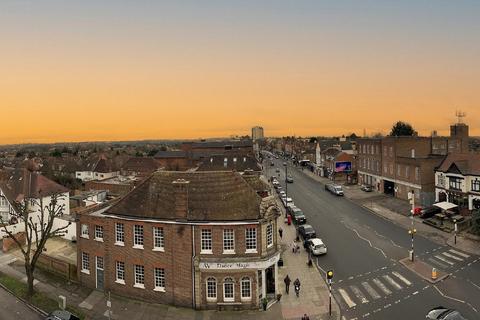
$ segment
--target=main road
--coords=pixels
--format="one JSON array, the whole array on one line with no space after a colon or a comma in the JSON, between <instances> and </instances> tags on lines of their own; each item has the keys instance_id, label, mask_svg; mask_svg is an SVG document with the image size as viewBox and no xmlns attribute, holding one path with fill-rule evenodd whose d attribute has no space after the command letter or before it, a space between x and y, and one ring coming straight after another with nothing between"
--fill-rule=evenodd
<instances>
[{"instance_id":1,"label":"main road","mask_svg":"<svg viewBox=\"0 0 480 320\"><path fill-rule=\"evenodd\" d=\"M296 206L302 209L307 218L307 223L312 225L328 247L328 254L315 259L321 273L332 269L334 273L333 293L341 308L344 319L422 319L430 309L441 305L459 310L469 319L480 319L480 298L480 263L478 257L466 253L432 241L417 234L414 239L415 256L453 275L442 282L434 285L426 281L397 262L407 256L412 242L406 229L374 214L366 209L347 199L333 195L326 191L323 184L307 175L289 163L288 172L294 178L294 183L288 184L288 196L292 198ZM270 166L269 161L265 161L265 170L268 177L276 175L285 190L285 168L282 164L284 159L273 159L275 166ZM280 169L280 173L275 172L276 167Z\"/></svg>"}]
</instances>

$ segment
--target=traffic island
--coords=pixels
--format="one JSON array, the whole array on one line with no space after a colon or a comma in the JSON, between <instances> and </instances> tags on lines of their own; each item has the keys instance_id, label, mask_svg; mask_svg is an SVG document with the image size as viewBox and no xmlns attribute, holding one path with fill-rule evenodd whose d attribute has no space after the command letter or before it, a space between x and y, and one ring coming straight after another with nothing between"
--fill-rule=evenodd
<instances>
[{"instance_id":1,"label":"traffic island","mask_svg":"<svg viewBox=\"0 0 480 320\"><path fill-rule=\"evenodd\" d=\"M412 262L409 258L405 258L399 261L399 262L407 268L422 278L429 282L433 284L441 281L447 278L450 274L439 270L424 262L418 259Z\"/></svg>"}]
</instances>

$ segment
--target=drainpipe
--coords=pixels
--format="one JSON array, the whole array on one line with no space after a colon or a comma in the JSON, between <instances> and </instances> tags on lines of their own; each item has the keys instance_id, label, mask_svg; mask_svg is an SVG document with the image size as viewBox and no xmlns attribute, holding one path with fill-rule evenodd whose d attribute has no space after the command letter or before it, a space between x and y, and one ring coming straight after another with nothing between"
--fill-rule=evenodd
<instances>
[{"instance_id":1,"label":"drainpipe","mask_svg":"<svg viewBox=\"0 0 480 320\"><path fill-rule=\"evenodd\" d=\"M196 309L195 302L196 297L195 286L195 259L196 255L195 246L195 227L196 226L192 225L192 253L193 251L192 260L192 288L193 292L192 299L192 306L195 310Z\"/></svg>"}]
</instances>

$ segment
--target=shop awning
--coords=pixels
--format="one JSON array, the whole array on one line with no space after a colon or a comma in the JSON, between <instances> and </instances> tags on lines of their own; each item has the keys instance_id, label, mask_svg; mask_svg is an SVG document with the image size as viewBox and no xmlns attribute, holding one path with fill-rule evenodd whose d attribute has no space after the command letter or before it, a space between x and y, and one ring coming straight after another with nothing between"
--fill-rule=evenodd
<instances>
[{"instance_id":1,"label":"shop awning","mask_svg":"<svg viewBox=\"0 0 480 320\"><path fill-rule=\"evenodd\" d=\"M441 202L437 203L433 204L433 205L438 207L444 210L448 210L456 207L458 206L452 203L446 202Z\"/></svg>"}]
</instances>

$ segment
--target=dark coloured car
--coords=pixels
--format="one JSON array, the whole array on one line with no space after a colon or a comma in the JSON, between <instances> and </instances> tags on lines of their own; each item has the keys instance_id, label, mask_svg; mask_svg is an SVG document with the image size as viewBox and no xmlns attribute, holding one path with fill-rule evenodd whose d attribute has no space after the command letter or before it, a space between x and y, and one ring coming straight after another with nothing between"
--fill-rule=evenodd
<instances>
[{"instance_id":1,"label":"dark coloured car","mask_svg":"<svg viewBox=\"0 0 480 320\"><path fill-rule=\"evenodd\" d=\"M434 206L430 206L425 208L421 211L420 218L425 219L433 217L435 214L440 213L441 213L442 209L438 207Z\"/></svg>"},{"instance_id":2,"label":"dark coloured car","mask_svg":"<svg viewBox=\"0 0 480 320\"><path fill-rule=\"evenodd\" d=\"M298 225L302 225L303 224L307 221L305 216L301 209L300 209L297 207L293 207L292 209L291 207L290 213L292 217L293 222Z\"/></svg>"},{"instance_id":3,"label":"dark coloured car","mask_svg":"<svg viewBox=\"0 0 480 320\"><path fill-rule=\"evenodd\" d=\"M80 320L80 318L74 315L68 311L64 310L56 310L49 314L45 320Z\"/></svg>"},{"instance_id":4,"label":"dark coloured car","mask_svg":"<svg viewBox=\"0 0 480 320\"><path fill-rule=\"evenodd\" d=\"M427 315L426 314L426 319L443 320L466 320L458 311L439 306L429 311Z\"/></svg>"},{"instance_id":5,"label":"dark coloured car","mask_svg":"<svg viewBox=\"0 0 480 320\"><path fill-rule=\"evenodd\" d=\"M298 226L298 231L301 236L305 240L313 238L316 238L316 233L312 226L307 224L306 224Z\"/></svg>"}]
</instances>

